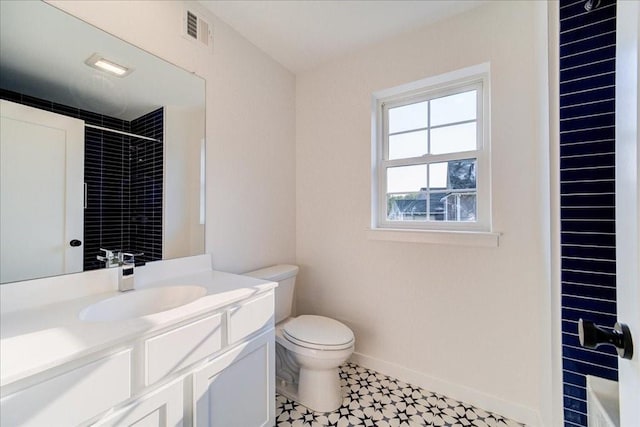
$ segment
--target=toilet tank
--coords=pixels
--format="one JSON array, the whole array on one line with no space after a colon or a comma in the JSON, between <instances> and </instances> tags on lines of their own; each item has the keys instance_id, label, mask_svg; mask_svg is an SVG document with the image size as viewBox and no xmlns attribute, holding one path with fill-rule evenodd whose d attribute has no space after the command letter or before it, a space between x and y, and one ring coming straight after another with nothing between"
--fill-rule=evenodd
<instances>
[{"instance_id":1,"label":"toilet tank","mask_svg":"<svg viewBox=\"0 0 640 427\"><path fill-rule=\"evenodd\" d=\"M277 265L245 273L244 275L260 279L278 282L278 286L275 290L275 322L278 323L291 315L292 306L295 283L296 276L299 270L298 266L292 265Z\"/></svg>"}]
</instances>

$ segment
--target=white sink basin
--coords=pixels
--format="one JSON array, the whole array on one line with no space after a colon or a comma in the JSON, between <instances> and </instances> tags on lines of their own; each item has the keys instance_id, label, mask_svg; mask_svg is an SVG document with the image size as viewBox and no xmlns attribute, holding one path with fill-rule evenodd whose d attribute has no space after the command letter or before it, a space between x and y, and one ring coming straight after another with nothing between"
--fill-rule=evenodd
<instances>
[{"instance_id":1,"label":"white sink basin","mask_svg":"<svg viewBox=\"0 0 640 427\"><path fill-rule=\"evenodd\" d=\"M204 296L207 292L204 287L188 285L186 286L171 286L129 291L121 294L95 303L88 306L80 312L79 318L84 321L91 322L114 321L144 316L168 310L188 304Z\"/></svg>"}]
</instances>

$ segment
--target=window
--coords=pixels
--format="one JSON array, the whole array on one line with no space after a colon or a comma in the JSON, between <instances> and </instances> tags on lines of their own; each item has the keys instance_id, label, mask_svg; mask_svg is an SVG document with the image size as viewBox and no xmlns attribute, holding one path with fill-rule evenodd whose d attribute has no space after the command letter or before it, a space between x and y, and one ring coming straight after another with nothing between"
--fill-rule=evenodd
<instances>
[{"instance_id":1,"label":"window","mask_svg":"<svg viewBox=\"0 0 640 427\"><path fill-rule=\"evenodd\" d=\"M488 117L488 65L483 65L414 83L385 91L374 96L376 131L374 166L373 223L374 228L490 231L490 203Z\"/></svg>"}]
</instances>

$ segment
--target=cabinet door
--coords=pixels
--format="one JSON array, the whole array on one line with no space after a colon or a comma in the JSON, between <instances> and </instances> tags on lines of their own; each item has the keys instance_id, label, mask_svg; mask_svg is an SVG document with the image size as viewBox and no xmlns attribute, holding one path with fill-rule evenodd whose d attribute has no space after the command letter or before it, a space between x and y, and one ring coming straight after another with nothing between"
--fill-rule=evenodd
<instances>
[{"instance_id":1,"label":"cabinet door","mask_svg":"<svg viewBox=\"0 0 640 427\"><path fill-rule=\"evenodd\" d=\"M273 426L275 422L275 374L274 355L275 337L273 328L248 342L240 344L209 363L193 374L193 414L195 427L244 427Z\"/></svg>"},{"instance_id":2,"label":"cabinet door","mask_svg":"<svg viewBox=\"0 0 640 427\"><path fill-rule=\"evenodd\" d=\"M180 379L160 388L157 390L143 396L139 399L110 415L99 420L91 425L103 427L112 426L125 427L179 427L183 426L183 386L182 377Z\"/></svg>"},{"instance_id":3,"label":"cabinet door","mask_svg":"<svg viewBox=\"0 0 640 427\"><path fill-rule=\"evenodd\" d=\"M97 415L126 400L131 396L131 350L127 350L102 358L7 396L0 400L0 423L1 427L19 426L23 427L30 426L38 427L45 426L72 426Z\"/></svg>"}]
</instances>

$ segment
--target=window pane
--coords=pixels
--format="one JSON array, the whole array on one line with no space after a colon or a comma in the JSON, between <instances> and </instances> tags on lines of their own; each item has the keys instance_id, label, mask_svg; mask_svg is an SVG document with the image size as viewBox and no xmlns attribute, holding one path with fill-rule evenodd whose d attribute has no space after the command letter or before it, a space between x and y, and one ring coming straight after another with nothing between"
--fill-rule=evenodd
<instances>
[{"instance_id":1,"label":"window pane","mask_svg":"<svg viewBox=\"0 0 640 427\"><path fill-rule=\"evenodd\" d=\"M470 91L431 100L431 119L430 126L436 126L463 121L476 119L476 102L477 90Z\"/></svg>"},{"instance_id":2,"label":"window pane","mask_svg":"<svg viewBox=\"0 0 640 427\"><path fill-rule=\"evenodd\" d=\"M462 160L448 161L448 189L476 189L476 167L477 159L464 159Z\"/></svg>"},{"instance_id":3,"label":"window pane","mask_svg":"<svg viewBox=\"0 0 640 427\"><path fill-rule=\"evenodd\" d=\"M395 194L387 196L387 219L393 221L422 221L426 220L426 215L427 203L425 196L425 192L415 193Z\"/></svg>"},{"instance_id":4,"label":"window pane","mask_svg":"<svg viewBox=\"0 0 640 427\"><path fill-rule=\"evenodd\" d=\"M476 150L477 146L476 141L476 122L442 127L431 130L431 145L430 143L431 154L442 154Z\"/></svg>"},{"instance_id":5,"label":"window pane","mask_svg":"<svg viewBox=\"0 0 640 427\"><path fill-rule=\"evenodd\" d=\"M429 219L433 221L441 221L445 220L445 202L447 193L439 192L434 192L429 194Z\"/></svg>"},{"instance_id":6,"label":"window pane","mask_svg":"<svg viewBox=\"0 0 640 427\"><path fill-rule=\"evenodd\" d=\"M445 216L447 221L460 221L467 222L476 220L476 193L454 193L448 195L444 198Z\"/></svg>"},{"instance_id":7,"label":"window pane","mask_svg":"<svg viewBox=\"0 0 640 427\"><path fill-rule=\"evenodd\" d=\"M387 193L417 193L426 188L426 165L414 165L412 166L392 167L387 169Z\"/></svg>"},{"instance_id":8,"label":"window pane","mask_svg":"<svg viewBox=\"0 0 640 427\"><path fill-rule=\"evenodd\" d=\"M447 188L448 178L447 180L448 168L448 162L443 162L441 163L434 163L429 165L429 189L440 189Z\"/></svg>"},{"instance_id":9,"label":"window pane","mask_svg":"<svg viewBox=\"0 0 640 427\"><path fill-rule=\"evenodd\" d=\"M427 127L428 103L427 101L400 107L392 108L388 110L389 134Z\"/></svg>"},{"instance_id":10,"label":"window pane","mask_svg":"<svg viewBox=\"0 0 640 427\"><path fill-rule=\"evenodd\" d=\"M418 131L389 136L389 160L416 157L421 156L427 153L427 131Z\"/></svg>"}]
</instances>

